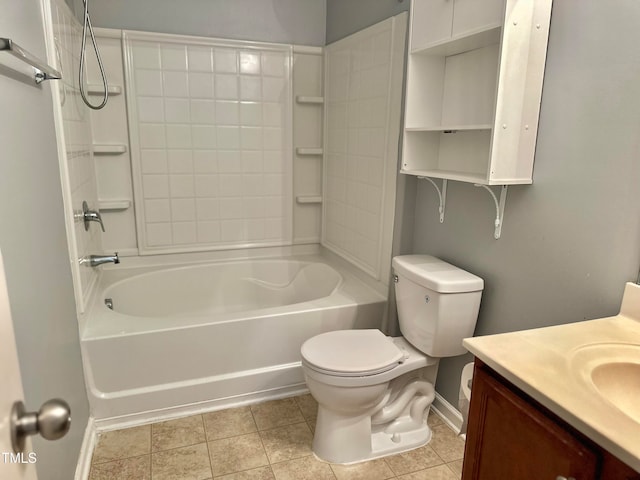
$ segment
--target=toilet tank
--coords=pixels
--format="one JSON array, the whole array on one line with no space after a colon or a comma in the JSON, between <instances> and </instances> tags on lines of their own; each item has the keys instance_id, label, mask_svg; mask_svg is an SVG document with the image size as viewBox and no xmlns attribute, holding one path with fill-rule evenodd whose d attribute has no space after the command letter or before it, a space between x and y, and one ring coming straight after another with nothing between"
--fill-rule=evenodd
<instances>
[{"instance_id":1,"label":"toilet tank","mask_svg":"<svg viewBox=\"0 0 640 480\"><path fill-rule=\"evenodd\" d=\"M466 349L462 346L462 339L473 335L477 319L484 282L481 278L435 257L427 255L407 255L394 257L392 263L395 276L395 291L400 328L404 338L421 351L430 356L436 358L460 355L466 353Z\"/></svg>"}]
</instances>

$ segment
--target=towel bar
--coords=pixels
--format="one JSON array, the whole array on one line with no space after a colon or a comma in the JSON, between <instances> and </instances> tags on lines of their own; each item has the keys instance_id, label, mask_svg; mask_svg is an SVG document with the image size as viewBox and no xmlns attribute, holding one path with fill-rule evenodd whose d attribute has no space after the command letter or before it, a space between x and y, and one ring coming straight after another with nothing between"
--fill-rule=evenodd
<instances>
[{"instance_id":1,"label":"towel bar","mask_svg":"<svg viewBox=\"0 0 640 480\"><path fill-rule=\"evenodd\" d=\"M47 64L42 62L36 57L18 45L10 39L6 38L0 38L0 51L5 51L11 54L17 58L27 63L36 69L35 78L35 83L38 84L46 80L54 80L61 79L62 77L61 73Z\"/></svg>"}]
</instances>

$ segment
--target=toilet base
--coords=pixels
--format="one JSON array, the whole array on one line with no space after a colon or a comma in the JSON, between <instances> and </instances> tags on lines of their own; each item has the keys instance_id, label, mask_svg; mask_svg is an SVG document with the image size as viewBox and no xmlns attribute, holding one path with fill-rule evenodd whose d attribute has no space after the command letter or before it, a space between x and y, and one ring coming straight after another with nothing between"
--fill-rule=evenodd
<instances>
[{"instance_id":1,"label":"toilet base","mask_svg":"<svg viewBox=\"0 0 640 480\"><path fill-rule=\"evenodd\" d=\"M305 370L305 378L310 391L318 403L318 413L313 443L313 453L321 460L337 464L353 464L407 451L423 446L431 440L431 431L426 422L427 414L435 396L434 385L439 361L416 351L402 336L392 340L409 354L405 361L392 371L393 376L387 380L383 374L377 376L381 383L360 385L341 385L336 381L344 379L319 374L311 369ZM354 383L352 379L347 378L343 381Z\"/></svg>"},{"instance_id":2,"label":"toilet base","mask_svg":"<svg viewBox=\"0 0 640 480\"><path fill-rule=\"evenodd\" d=\"M372 447L371 456L364 460L369 460L381 457L404 452L420 447L426 444L431 440L432 434L431 430L426 424L414 430L391 435L382 431L372 434Z\"/></svg>"},{"instance_id":3,"label":"toilet base","mask_svg":"<svg viewBox=\"0 0 640 480\"><path fill-rule=\"evenodd\" d=\"M353 464L407 451L423 446L431 440L432 434L431 430L425 422L418 425L408 415L397 418L392 425L371 425L371 415L365 415L357 418L342 416L325 410L320 406L313 443L313 452L318 459L335 464Z\"/></svg>"}]
</instances>

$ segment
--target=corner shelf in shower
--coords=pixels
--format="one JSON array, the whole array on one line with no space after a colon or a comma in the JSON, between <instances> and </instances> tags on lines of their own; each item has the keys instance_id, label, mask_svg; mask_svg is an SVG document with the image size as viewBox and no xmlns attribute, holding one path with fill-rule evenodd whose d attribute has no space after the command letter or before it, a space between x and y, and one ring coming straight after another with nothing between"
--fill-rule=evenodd
<instances>
[{"instance_id":1,"label":"corner shelf in shower","mask_svg":"<svg viewBox=\"0 0 640 480\"><path fill-rule=\"evenodd\" d=\"M298 104L311 104L320 105L324 104L324 97L320 96L311 96L299 95L295 97Z\"/></svg>"},{"instance_id":2,"label":"corner shelf in shower","mask_svg":"<svg viewBox=\"0 0 640 480\"><path fill-rule=\"evenodd\" d=\"M300 196L296 196L296 202L299 204L321 204L322 202L322 196L320 195L298 195Z\"/></svg>"},{"instance_id":3,"label":"corner shelf in shower","mask_svg":"<svg viewBox=\"0 0 640 480\"><path fill-rule=\"evenodd\" d=\"M89 84L87 87L87 93L90 95L104 95L104 86L101 84ZM118 95L122 94L123 88L119 85L109 85L107 90L110 95Z\"/></svg>"},{"instance_id":4,"label":"corner shelf in shower","mask_svg":"<svg viewBox=\"0 0 640 480\"><path fill-rule=\"evenodd\" d=\"M121 144L93 144L93 150L94 154L99 155L116 155L123 154L127 152L127 145Z\"/></svg>"},{"instance_id":5,"label":"corner shelf in shower","mask_svg":"<svg viewBox=\"0 0 640 480\"><path fill-rule=\"evenodd\" d=\"M129 209L132 205L132 201L128 199L114 199L112 200L98 200L98 206L100 211L120 211Z\"/></svg>"},{"instance_id":6,"label":"corner shelf in shower","mask_svg":"<svg viewBox=\"0 0 640 480\"><path fill-rule=\"evenodd\" d=\"M296 150L296 154L302 156L319 156L323 155L323 148L315 148L301 147L297 147Z\"/></svg>"}]
</instances>

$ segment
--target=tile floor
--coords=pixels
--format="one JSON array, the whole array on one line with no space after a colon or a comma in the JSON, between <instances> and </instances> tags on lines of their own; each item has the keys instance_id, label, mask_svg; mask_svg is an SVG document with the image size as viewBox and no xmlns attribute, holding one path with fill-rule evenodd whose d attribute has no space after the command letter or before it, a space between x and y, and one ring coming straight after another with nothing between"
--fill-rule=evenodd
<instances>
[{"instance_id":1,"label":"tile floor","mask_svg":"<svg viewBox=\"0 0 640 480\"><path fill-rule=\"evenodd\" d=\"M398 479L407 480L458 480L461 475L464 441L436 416L431 414L428 420L433 432L433 439L427 446L405 453L350 466L334 465L319 461L312 454L311 445L317 409L315 401L309 394L239 408L224 410L101 434L93 455L90 480L206 480L212 479L239 480L368 480Z\"/></svg>"}]
</instances>

